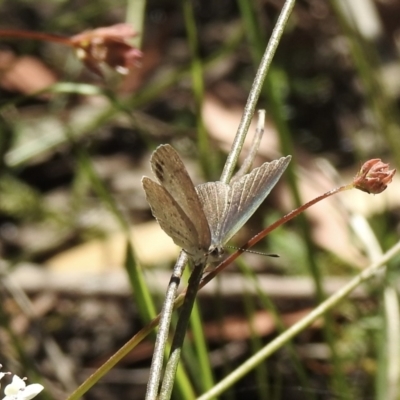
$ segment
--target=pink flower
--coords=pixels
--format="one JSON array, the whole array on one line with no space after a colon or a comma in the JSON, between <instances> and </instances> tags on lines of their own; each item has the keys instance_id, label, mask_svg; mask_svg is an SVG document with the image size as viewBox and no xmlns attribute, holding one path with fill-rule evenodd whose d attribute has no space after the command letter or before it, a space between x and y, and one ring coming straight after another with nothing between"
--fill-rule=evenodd
<instances>
[{"instance_id":1,"label":"pink flower","mask_svg":"<svg viewBox=\"0 0 400 400\"><path fill-rule=\"evenodd\" d=\"M391 182L394 175L396 171L395 169L389 170L389 164L384 163L379 159L371 159L363 164L363 165L358 173L355 177L353 181L354 186L359 189L368 193L378 194L384 191L389 183Z\"/></svg>"},{"instance_id":2,"label":"pink flower","mask_svg":"<svg viewBox=\"0 0 400 400\"><path fill-rule=\"evenodd\" d=\"M127 74L130 68L137 64L142 56L142 52L130 44L127 40L137 35L131 25L123 23L111 26L89 30L71 37L71 41L76 50L77 55L90 70L100 76L103 75L99 66L101 64L106 64L121 74Z\"/></svg>"}]
</instances>

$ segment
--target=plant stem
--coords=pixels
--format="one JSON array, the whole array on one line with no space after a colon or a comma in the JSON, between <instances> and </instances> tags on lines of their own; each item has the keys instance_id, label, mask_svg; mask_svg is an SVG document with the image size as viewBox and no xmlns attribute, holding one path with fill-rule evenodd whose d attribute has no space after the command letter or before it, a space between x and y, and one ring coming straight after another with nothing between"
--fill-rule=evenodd
<instances>
[{"instance_id":1,"label":"plant stem","mask_svg":"<svg viewBox=\"0 0 400 400\"><path fill-rule=\"evenodd\" d=\"M0 29L0 37L23 38L44 41L59 43L69 46L74 47L69 37L66 37L50 34L39 32L23 30Z\"/></svg>"},{"instance_id":2,"label":"plant stem","mask_svg":"<svg viewBox=\"0 0 400 400\"><path fill-rule=\"evenodd\" d=\"M248 98L241 121L238 128L231 150L229 154L220 180L225 183L229 182L234 170L255 110L258 99L267 73L283 33L285 27L295 3L295 0L286 0L280 15L274 28L266 49L261 61Z\"/></svg>"},{"instance_id":3,"label":"plant stem","mask_svg":"<svg viewBox=\"0 0 400 400\"><path fill-rule=\"evenodd\" d=\"M127 4L126 15L126 22L132 25L139 34L131 39L131 43L137 48L141 48L144 34L143 35L144 30L143 30L145 18L146 0L128 0Z\"/></svg>"},{"instance_id":4,"label":"plant stem","mask_svg":"<svg viewBox=\"0 0 400 400\"><path fill-rule=\"evenodd\" d=\"M264 133L265 123L265 114L266 114L265 110L258 110L258 118L256 130L253 139L249 152L239 169L235 174L230 181L230 184L239 179L250 171L255 158L258 152L260 143Z\"/></svg>"}]
</instances>

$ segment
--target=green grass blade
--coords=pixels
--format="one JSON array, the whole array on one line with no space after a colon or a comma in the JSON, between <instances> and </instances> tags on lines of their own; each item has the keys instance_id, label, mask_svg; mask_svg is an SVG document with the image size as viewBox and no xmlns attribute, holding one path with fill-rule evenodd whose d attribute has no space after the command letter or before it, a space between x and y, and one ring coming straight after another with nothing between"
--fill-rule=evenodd
<instances>
[{"instance_id":1,"label":"green grass blade","mask_svg":"<svg viewBox=\"0 0 400 400\"><path fill-rule=\"evenodd\" d=\"M126 247L125 268L128 274L130 284L132 288L135 301L138 307L139 314L140 314L143 322L146 323L148 322L156 316L156 311L155 306L150 293L145 282L142 271L139 264L137 262L131 242L127 239Z\"/></svg>"}]
</instances>

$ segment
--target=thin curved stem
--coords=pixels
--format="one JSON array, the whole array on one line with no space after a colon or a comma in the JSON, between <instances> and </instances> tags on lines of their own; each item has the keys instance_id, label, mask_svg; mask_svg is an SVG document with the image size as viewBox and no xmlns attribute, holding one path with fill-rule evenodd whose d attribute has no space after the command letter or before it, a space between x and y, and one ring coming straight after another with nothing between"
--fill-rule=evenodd
<instances>
[{"instance_id":1,"label":"thin curved stem","mask_svg":"<svg viewBox=\"0 0 400 400\"><path fill-rule=\"evenodd\" d=\"M252 119L263 84L287 22L295 3L295 0L286 0L280 15L274 28L266 49L261 61L248 98L241 121L238 128L236 135L222 173L220 180L225 183L229 182L234 170L247 133Z\"/></svg>"},{"instance_id":2,"label":"thin curved stem","mask_svg":"<svg viewBox=\"0 0 400 400\"><path fill-rule=\"evenodd\" d=\"M24 30L0 29L0 37L23 38L44 41L60 43L69 46L73 46L73 45L69 37L65 37L56 35L39 32Z\"/></svg>"}]
</instances>

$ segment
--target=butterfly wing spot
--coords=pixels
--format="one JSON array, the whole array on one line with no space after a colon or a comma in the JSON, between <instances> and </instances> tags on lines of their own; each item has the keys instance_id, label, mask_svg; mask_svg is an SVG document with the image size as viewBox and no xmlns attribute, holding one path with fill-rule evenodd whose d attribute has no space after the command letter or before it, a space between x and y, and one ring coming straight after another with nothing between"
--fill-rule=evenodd
<instances>
[{"instance_id":1,"label":"butterfly wing spot","mask_svg":"<svg viewBox=\"0 0 400 400\"><path fill-rule=\"evenodd\" d=\"M165 164L163 161L159 160L158 160L153 164L154 168L154 173L159 182L162 183L164 180L165 173L164 172L164 168Z\"/></svg>"}]
</instances>

